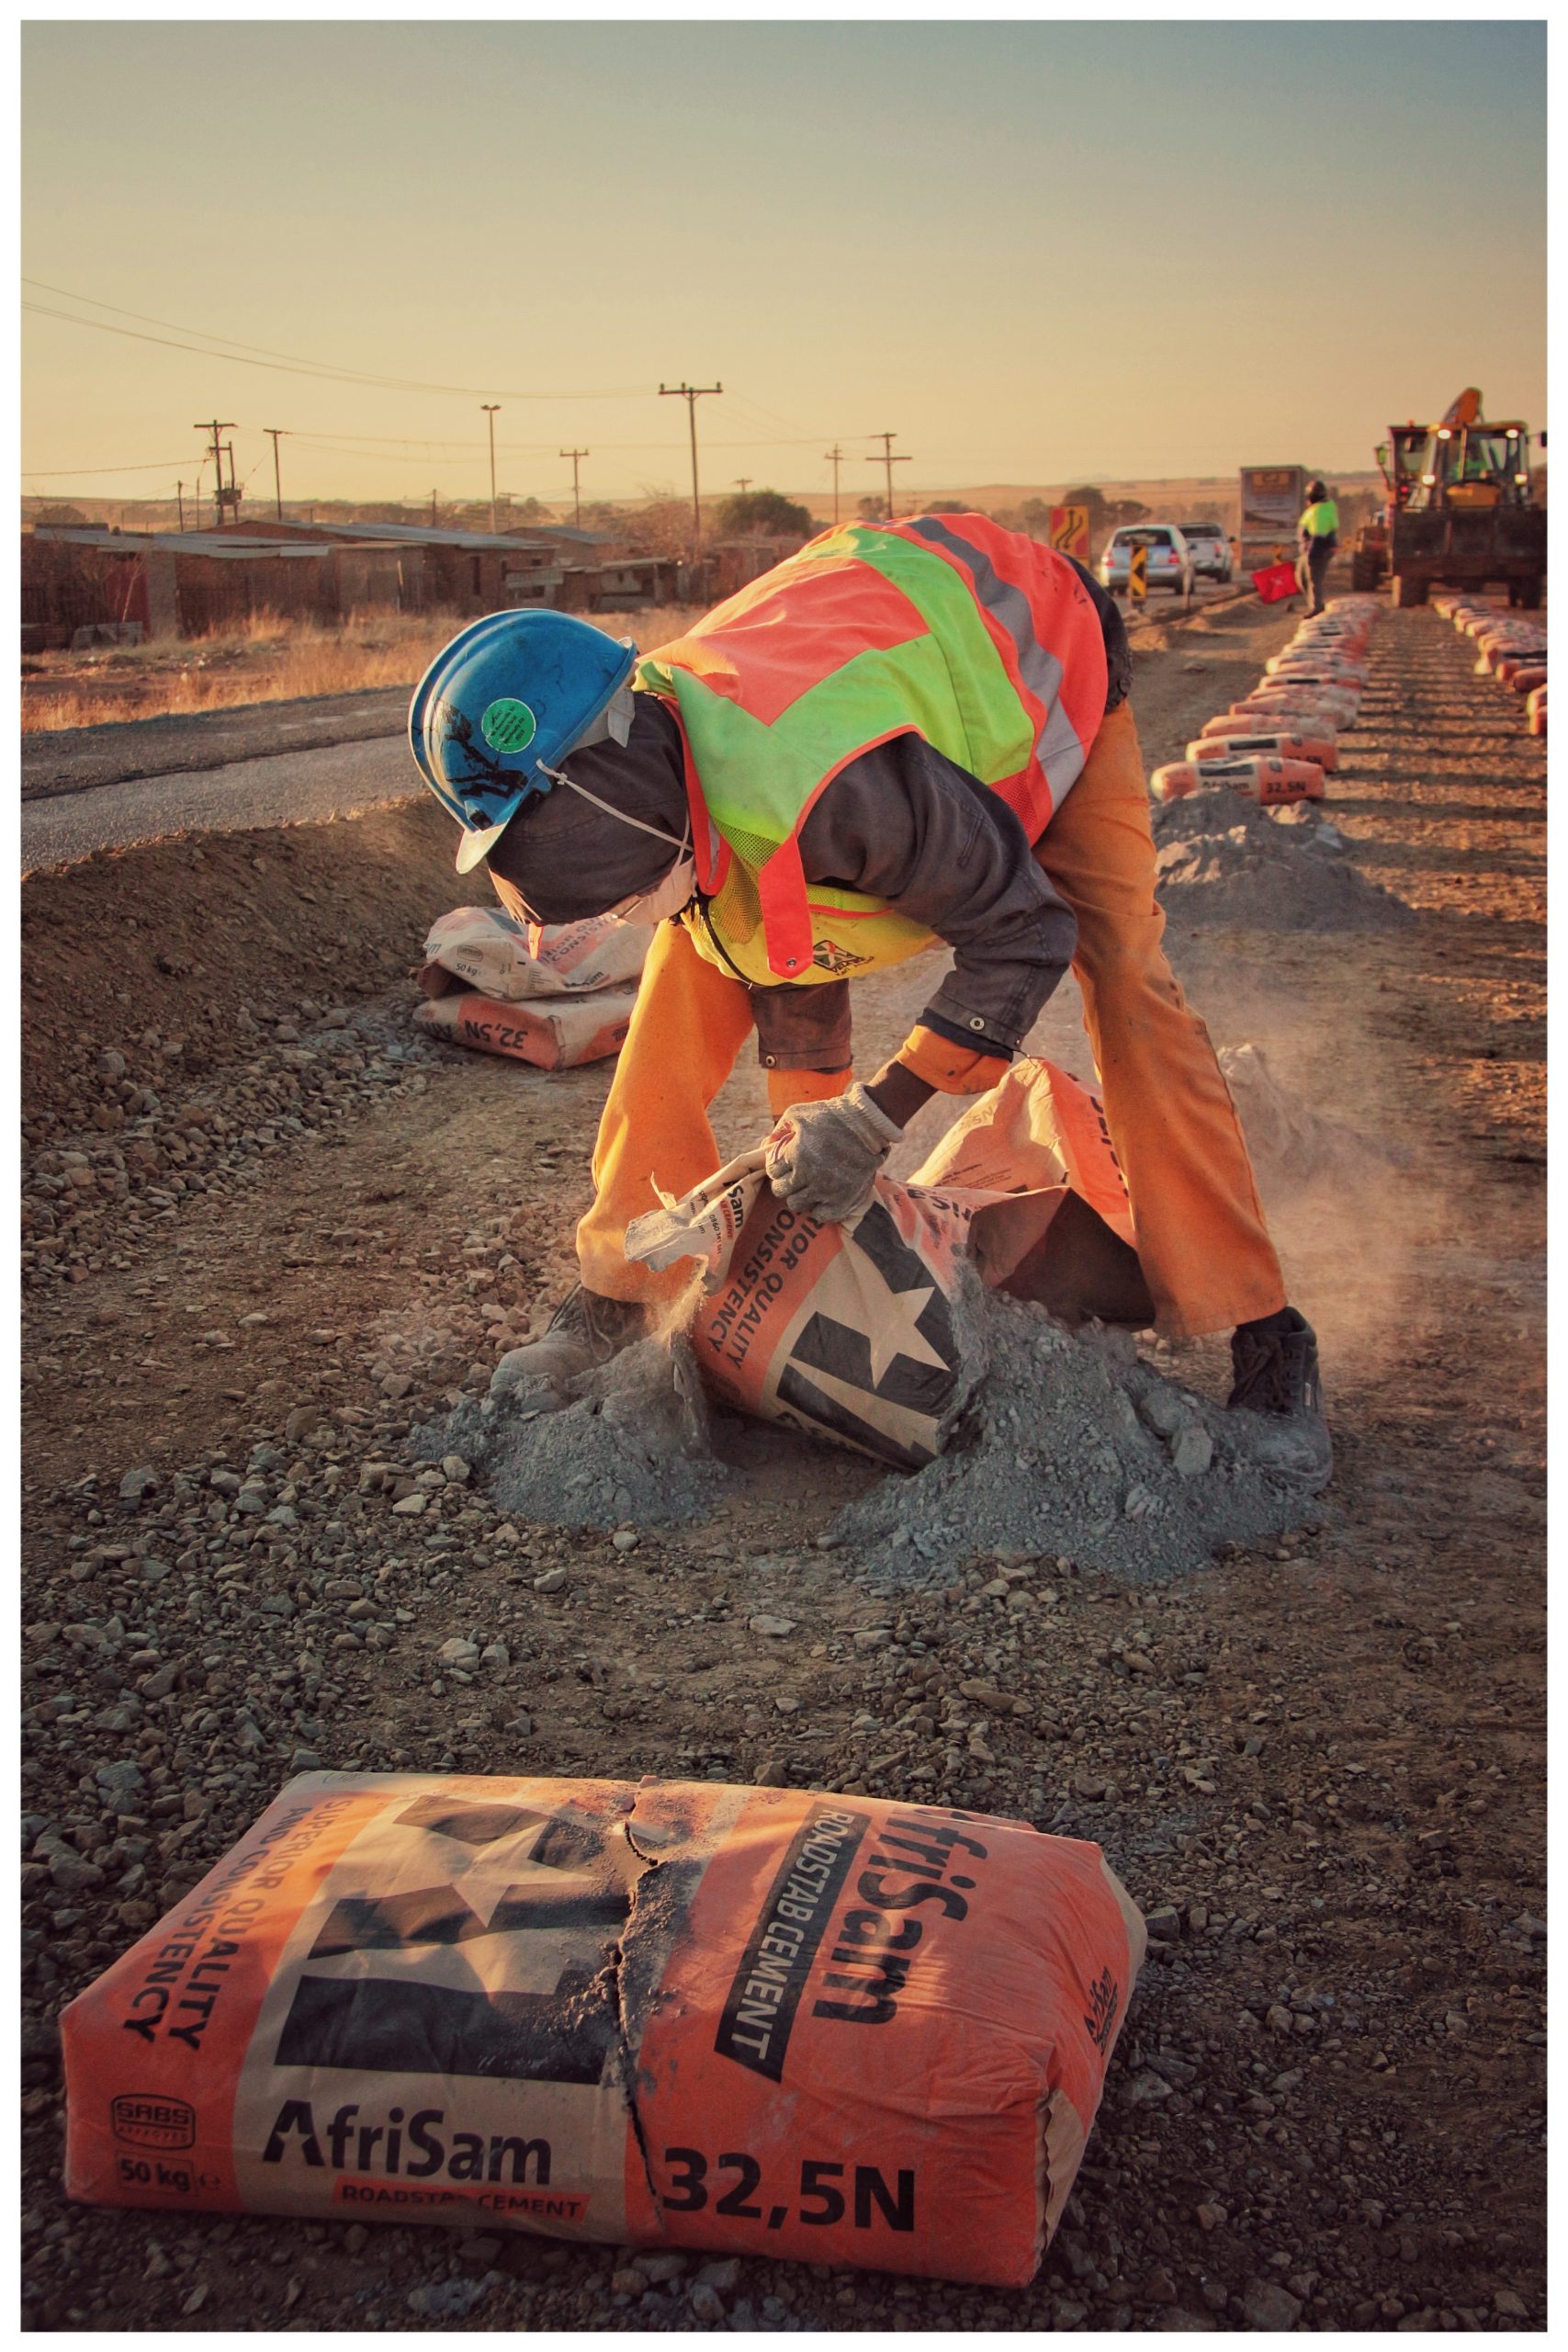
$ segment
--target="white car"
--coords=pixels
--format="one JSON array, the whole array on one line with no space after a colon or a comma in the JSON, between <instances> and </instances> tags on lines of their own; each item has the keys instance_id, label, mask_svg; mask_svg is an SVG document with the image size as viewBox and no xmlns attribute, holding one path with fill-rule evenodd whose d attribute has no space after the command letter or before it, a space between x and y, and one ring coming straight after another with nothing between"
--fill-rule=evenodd
<instances>
[{"instance_id":1,"label":"white car","mask_svg":"<svg viewBox=\"0 0 1568 2352\"><path fill-rule=\"evenodd\" d=\"M1233 577L1234 562L1230 542L1222 526L1212 522L1192 522L1179 527L1192 555L1196 576L1228 583Z\"/></svg>"},{"instance_id":2,"label":"white car","mask_svg":"<svg viewBox=\"0 0 1568 2352\"><path fill-rule=\"evenodd\" d=\"M1125 593L1128 587L1130 553L1135 546L1147 548L1147 588L1165 587L1182 596L1190 596L1195 574L1194 560L1181 530L1175 526L1156 523L1122 526L1113 533L1100 560L1099 578L1107 591Z\"/></svg>"}]
</instances>

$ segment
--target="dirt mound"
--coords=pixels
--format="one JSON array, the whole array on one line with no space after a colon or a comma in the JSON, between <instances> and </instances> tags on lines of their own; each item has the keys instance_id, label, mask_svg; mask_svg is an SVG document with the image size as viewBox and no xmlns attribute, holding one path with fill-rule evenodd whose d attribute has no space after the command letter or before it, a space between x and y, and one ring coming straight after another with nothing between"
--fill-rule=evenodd
<instances>
[{"instance_id":1,"label":"dirt mound","mask_svg":"<svg viewBox=\"0 0 1568 2352\"><path fill-rule=\"evenodd\" d=\"M376 996L411 970L432 918L457 903L491 901L486 876L457 877L451 870L451 823L433 801L426 798L326 823L171 839L28 875L22 887L22 1082L28 1141L48 1142L62 1127L116 1131L126 1114L106 1091L97 1058L107 1050L123 1057L116 1085L166 1091L172 1075L197 1078L250 1059L261 1031Z\"/></svg>"},{"instance_id":2,"label":"dirt mound","mask_svg":"<svg viewBox=\"0 0 1568 2352\"><path fill-rule=\"evenodd\" d=\"M1274 931L1390 930L1410 922L1415 911L1404 901L1367 878L1347 856L1344 837L1328 821L1290 814L1290 822L1278 821L1269 810L1228 793L1200 793L1158 808L1153 816L1161 903L1185 922Z\"/></svg>"},{"instance_id":3,"label":"dirt mound","mask_svg":"<svg viewBox=\"0 0 1568 2352\"><path fill-rule=\"evenodd\" d=\"M1225 1543L1249 1544L1303 1521L1303 1488L1271 1476L1248 1450L1249 1440L1266 1436L1264 1422L1231 1416L1138 1361L1130 1338L1108 1332L1072 1336L1041 1309L990 1294L981 1323L987 1368L947 1453L911 1477L890 1477L839 1515L829 1532L860 1552L874 1581L887 1585L944 1581L975 1553L1055 1555L1139 1583L1156 1582L1206 1561Z\"/></svg>"}]
</instances>

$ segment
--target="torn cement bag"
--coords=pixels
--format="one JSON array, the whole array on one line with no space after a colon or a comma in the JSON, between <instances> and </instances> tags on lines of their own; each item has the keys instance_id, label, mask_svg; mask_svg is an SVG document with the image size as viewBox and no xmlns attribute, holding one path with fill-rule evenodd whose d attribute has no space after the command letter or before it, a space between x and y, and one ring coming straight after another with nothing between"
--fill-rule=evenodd
<instances>
[{"instance_id":1,"label":"torn cement bag","mask_svg":"<svg viewBox=\"0 0 1568 2352\"><path fill-rule=\"evenodd\" d=\"M651 933L604 916L532 931L497 908L464 907L446 913L433 922L424 944L424 967L420 978L427 995L434 998L464 988L507 1004L623 986L637 981Z\"/></svg>"},{"instance_id":2,"label":"torn cement bag","mask_svg":"<svg viewBox=\"0 0 1568 2352\"><path fill-rule=\"evenodd\" d=\"M694 1258L707 1267L703 1294L695 1301L687 1337L705 1387L735 1409L834 1441L904 1469L933 1460L970 1392L978 1365L966 1340L960 1297L961 1255L974 1200L916 1191L879 1175L866 1210L847 1224L822 1224L792 1209L773 1193L761 1147L731 1162L684 1198L631 1222L626 1238L626 1257L658 1270Z\"/></svg>"},{"instance_id":3,"label":"torn cement bag","mask_svg":"<svg viewBox=\"0 0 1568 2352\"><path fill-rule=\"evenodd\" d=\"M584 996L558 996L536 1003L501 1001L480 994L448 994L428 998L415 1008L414 1020L427 1035L451 1043L522 1060L549 1071L616 1055L626 1037L637 995L636 986L603 989Z\"/></svg>"},{"instance_id":4,"label":"torn cement bag","mask_svg":"<svg viewBox=\"0 0 1568 2352\"><path fill-rule=\"evenodd\" d=\"M878 1176L868 1209L848 1225L823 1225L778 1201L765 1180L761 1148L738 1159L685 1197L631 1223L626 1254L658 1270L692 1258L705 1265L705 1285L693 1308L688 1335L704 1384L734 1408L863 1451L899 1468L919 1468L936 1456L982 1368L960 1284L966 1257L986 1283L1044 1306L1071 1324L1091 1316L1144 1329L1155 1317L1135 1254L1130 1207L1098 1099L1065 1070L1028 1058L975 1103L908 1184Z\"/></svg>"},{"instance_id":5,"label":"torn cement bag","mask_svg":"<svg viewBox=\"0 0 1568 2352\"><path fill-rule=\"evenodd\" d=\"M332 2221L422 2222L871 2267L1017 2288L1031 2279L1070 2194L1145 1949L1145 1924L1096 1848L987 1815L778 1788L319 1772L294 1781L207 1880L63 2012L68 2193L86 2202L146 2209L271 2212Z\"/></svg>"}]
</instances>

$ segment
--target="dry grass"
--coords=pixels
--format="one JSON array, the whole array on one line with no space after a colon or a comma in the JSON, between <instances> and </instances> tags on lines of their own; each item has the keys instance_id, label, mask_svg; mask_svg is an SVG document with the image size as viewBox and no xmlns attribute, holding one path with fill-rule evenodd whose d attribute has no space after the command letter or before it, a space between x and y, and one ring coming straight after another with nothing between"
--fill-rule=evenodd
<instances>
[{"instance_id":1,"label":"dry grass","mask_svg":"<svg viewBox=\"0 0 1568 2352\"><path fill-rule=\"evenodd\" d=\"M22 682L21 728L25 734L281 700L413 684L462 623L451 613L414 615L373 611L355 615L338 628L265 614L203 639L106 650L95 654L36 656ZM653 607L596 616L596 624L615 637L629 636L644 650L669 640L690 624L694 613L680 607Z\"/></svg>"}]
</instances>

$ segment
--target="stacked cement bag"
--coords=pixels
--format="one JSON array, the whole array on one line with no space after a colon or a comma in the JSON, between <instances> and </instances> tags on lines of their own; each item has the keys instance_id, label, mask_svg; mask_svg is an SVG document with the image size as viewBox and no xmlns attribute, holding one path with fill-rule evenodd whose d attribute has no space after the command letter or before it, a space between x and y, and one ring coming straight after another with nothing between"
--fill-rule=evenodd
<instances>
[{"instance_id":1,"label":"stacked cement bag","mask_svg":"<svg viewBox=\"0 0 1568 2352\"><path fill-rule=\"evenodd\" d=\"M63 2013L67 2189L75 2199L187 2217L193 2210L277 2213L310 2223L413 2222L839 2265L1021 2289L1031 2279L1068 2202L1145 1949L1145 1921L1094 1844L1043 1835L1021 1821L857 1795L676 1781L318 1772L294 1780L214 1871Z\"/></svg>"},{"instance_id":2,"label":"stacked cement bag","mask_svg":"<svg viewBox=\"0 0 1568 2352\"><path fill-rule=\"evenodd\" d=\"M1493 675L1507 691L1525 700L1529 733L1543 736L1547 733L1547 628L1540 616L1512 612L1477 597L1457 595L1432 599L1435 608L1477 645L1476 675Z\"/></svg>"},{"instance_id":3,"label":"stacked cement bag","mask_svg":"<svg viewBox=\"0 0 1568 2352\"><path fill-rule=\"evenodd\" d=\"M534 930L518 923L499 909L460 908L437 919L427 936L420 978L427 998L414 1016L427 1035L553 1070L615 1055L626 1036L650 933L604 917Z\"/></svg>"},{"instance_id":4,"label":"stacked cement bag","mask_svg":"<svg viewBox=\"0 0 1568 2352\"><path fill-rule=\"evenodd\" d=\"M1234 788L1267 805L1322 799L1325 775L1337 766L1337 733L1355 723L1368 678L1367 648L1378 600L1359 595L1335 599L1324 614L1303 620L1290 644L1266 662L1264 676L1251 693L1206 723L1198 738L1187 744L1186 760L1156 769L1150 784L1155 797L1163 801L1213 788Z\"/></svg>"}]
</instances>

